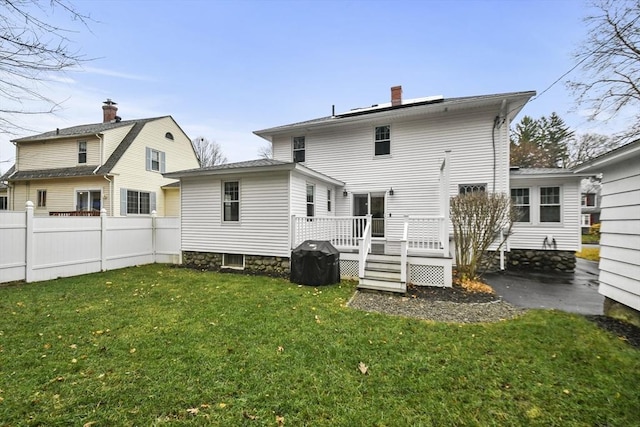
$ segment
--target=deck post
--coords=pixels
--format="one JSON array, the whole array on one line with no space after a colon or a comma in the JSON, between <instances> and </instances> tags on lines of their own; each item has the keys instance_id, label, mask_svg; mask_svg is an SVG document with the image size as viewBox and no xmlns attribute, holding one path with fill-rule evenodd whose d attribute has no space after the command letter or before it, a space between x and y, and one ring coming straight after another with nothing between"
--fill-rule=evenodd
<instances>
[{"instance_id":1,"label":"deck post","mask_svg":"<svg viewBox=\"0 0 640 427\"><path fill-rule=\"evenodd\" d=\"M291 237L290 248L293 249L295 248L296 234L296 230L295 215L291 215L290 227L291 229Z\"/></svg>"}]
</instances>

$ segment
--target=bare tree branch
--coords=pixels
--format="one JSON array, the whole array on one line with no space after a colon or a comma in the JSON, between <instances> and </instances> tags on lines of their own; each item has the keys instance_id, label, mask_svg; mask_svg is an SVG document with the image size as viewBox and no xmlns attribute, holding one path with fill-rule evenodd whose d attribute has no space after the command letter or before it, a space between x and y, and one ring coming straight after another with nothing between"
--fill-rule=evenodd
<instances>
[{"instance_id":1,"label":"bare tree branch","mask_svg":"<svg viewBox=\"0 0 640 427\"><path fill-rule=\"evenodd\" d=\"M590 119L595 119L603 114L614 116L628 110L635 111L640 104L640 88L637 83L640 79L640 0L596 0L594 6L599 12L585 19L588 29L588 36L574 56L581 63L582 74L568 83L569 88L573 91L578 106L591 108ZM637 138L640 134L640 114L636 113L636 119L623 134L619 135L622 139Z\"/></svg>"},{"instance_id":2,"label":"bare tree branch","mask_svg":"<svg viewBox=\"0 0 640 427\"><path fill-rule=\"evenodd\" d=\"M72 31L48 22L55 8L63 10L71 20L81 22L87 29L90 16L80 13L68 0L0 0L0 106L0 133L13 134L24 129L15 118L16 115L29 114L44 114L51 113L59 109L60 103L53 100L43 93L41 82L50 81L53 75L77 66L86 61L80 53L71 49L69 36Z\"/></svg>"},{"instance_id":3,"label":"bare tree branch","mask_svg":"<svg viewBox=\"0 0 640 427\"><path fill-rule=\"evenodd\" d=\"M259 158L264 159L272 159L273 157L272 144L268 143L259 148L258 151Z\"/></svg>"},{"instance_id":4,"label":"bare tree branch","mask_svg":"<svg viewBox=\"0 0 640 427\"><path fill-rule=\"evenodd\" d=\"M203 137L198 137L192 140L192 144L198 158L201 168L209 167L227 163L227 159L224 155L219 144L214 141L210 141Z\"/></svg>"}]
</instances>

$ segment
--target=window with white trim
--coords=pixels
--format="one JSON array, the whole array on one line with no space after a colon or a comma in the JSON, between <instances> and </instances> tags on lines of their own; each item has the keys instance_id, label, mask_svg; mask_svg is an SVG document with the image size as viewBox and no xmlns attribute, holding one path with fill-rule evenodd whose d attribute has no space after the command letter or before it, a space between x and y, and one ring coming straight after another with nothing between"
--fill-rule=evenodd
<instances>
[{"instance_id":1,"label":"window with white trim","mask_svg":"<svg viewBox=\"0 0 640 427\"><path fill-rule=\"evenodd\" d=\"M0 196L0 210L7 210L8 208L8 196Z\"/></svg>"},{"instance_id":2,"label":"window with white trim","mask_svg":"<svg viewBox=\"0 0 640 427\"><path fill-rule=\"evenodd\" d=\"M239 192L239 181L228 181L223 183L223 222L239 222L240 203Z\"/></svg>"},{"instance_id":3,"label":"window with white trim","mask_svg":"<svg viewBox=\"0 0 640 427\"><path fill-rule=\"evenodd\" d=\"M241 269L245 268L244 267L244 255L240 254L233 254L223 253L222 262L222 267Z\"/></svg>"},{"instance_id":4,"label":"window with white trim","mask_svg":"<svg viewBox=\"0 0 640 427\"><path fill-rule=\"evenodd\" d=\"M511 188L511 195L512 203L516 212L517 216L515 222L520 222L527 223L531 222L531 217L530 212L531 208L530 201L530 188Z\"/></svg>"},{"instance_id":5,"label":"window with white trim","mask_svg":"<svg viewBox=\"0 0 640 427\"><path fill-rule=\"evenodd\" d=\"M472 193L481 192L486 192L487 183L474 183L472 184L459 184L459 195L463 195Z\"/></svg>"},{"instance_id":6,"label":"window with white trim","mask_svg":"<svg viewBox=\"0 0 640 427\"><path fill-rule=\"evenodd\" d=\"M296 162L301 162L299 163L305 162L305 148L306 142L304 136L293 137L293 161Z\"/></svg>"},{"instance_id":7,"label":"window with white trim","mask_svg":"<svg viewBox=\"0 0 640 427\"><path fill-rule=\"evenodd\" d=\"M539 217L541 223L560 223L561 221L560 187L540 187L540 213Z\"/></svg>"},{"instance_id":8,"label":"window with white trim","mask_svg":"<svg viewBox=\"0 0 640 427\"><path fill-rule=\"evenodd\" d=\"M145 157L146 167L146 171L151 171L163 173L165 172L166 156L164 152L153 149L146 147Z\"/></svg>"},{"instance_id":9,"label":"window with white trim","mask_svg":"<svg viewBox=\"0 0 640 427\"><path fill-rule=\"evenodd\" d=\"M584 227L590 227L591 225L591 214L581 214L581 226Z\"/></svg>"},{"instance_id":10,"label":"window with white trim","mask_svg":"<svg viewBox=\"0 0 640 427\"><path fill-rule=\"evenodd\" d=\"M331 189L327 189L327 211L330 212L331 212L332 205L331 207L332 200L332 193Z\"/></svg>"},{"instance_id":11,"label":"window with white trim","mask_svg":"<svg viewBox=\"0 0 640 427\"><path fill-rule=\"evenodd\" d=\"M384 126L379 126L375 127L375 133L374 152L375 156L390 155L390 125L386 125Z\"/></svg>"},{"instance_id":12,"label":"window with white trim","mask_svg":"<svg viewBox=\"0 0 640 427\"><path fill-rule=\"evenodd\" d=\"M582 195L581 202L581 206L586 207L595 207L596 203L595 205L596 194L592 193L583 193Z\"/></svg>"},{"instance_id":13,"label":"window with white trim","mask_svg":"<svg viewBox=\"0 0 640 427\"><path fill-rule=\"evenodd\" d=\"M306 187L306 203L307 217L311 217L315 216L315 186L312 184L307 184Z\"/></svg>"},{"instance_id":14,"label":"window with white trim","mask_svg":"<svg viewBox=\"0 0 640 427\"><path fill-rule=\"evenodd\" d=\"M85 141L78 141L78 163L81 164L87 163L87 142Z\"/></svg>"},{"instance_id":15,"label":"window with white trim","mask_svg":"<svg viewBox=\"0 0 640 427\"><path fill-rule=\"evenodd\" d=\"M46 207L47 201L47 190L37 190L37 207Z\"/></svg>"}]
</instances>

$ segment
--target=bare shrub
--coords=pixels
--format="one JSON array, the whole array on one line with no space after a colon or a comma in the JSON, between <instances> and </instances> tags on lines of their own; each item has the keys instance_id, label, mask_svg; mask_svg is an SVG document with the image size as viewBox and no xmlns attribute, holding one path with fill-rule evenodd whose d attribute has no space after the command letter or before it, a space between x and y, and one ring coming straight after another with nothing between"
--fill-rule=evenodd
<instances>
[{"instance_id":1,"label":"bare shrub","mask_svg":"<svg viewBox=\"0 0 640 427\"><path fill-rule=\"evenodd\" d=\"M475 192L457 196L451 199L450 210L454 234L455 255L458 272L463 278L473 279L477 277L482 257L494 241L498 241L498 251L505 241L500 239L500 232L508 236L515 218L515 211L512 206L511 199L506 194L498 193Z\"/></svg>"}]
</instances>

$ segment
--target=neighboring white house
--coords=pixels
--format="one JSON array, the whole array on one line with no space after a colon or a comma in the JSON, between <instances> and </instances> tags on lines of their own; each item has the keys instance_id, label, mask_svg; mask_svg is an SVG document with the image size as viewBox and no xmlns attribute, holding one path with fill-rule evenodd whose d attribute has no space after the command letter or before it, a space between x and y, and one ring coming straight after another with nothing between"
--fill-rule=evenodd
<instances>
[{"instance_id":1,"label":"neighboring white house","mask_svg":"<svg viewBox=\"0 0 640 427\"><path fill-rule=\"evenodd\" d=\"M599 292L606 297L604 306L605 314L624 318L640 327L640 139L600 156L575 168L576 172L602 173L601 204L600 271L599 282Z\"/></svg>"},{"instance_id":2,"label":"neighboring white house","mask_svg":"<svg viewBox=\"0 0 640 427\"><path fill-rule=\"evenodd\" d=\"M167 178L181 178L182 198L182 246L184 263L201 268L228 267L273 274L287 274L290 250L306 239L329 240L341 251L341 271L344 276L360 277L360 287L404 291L406 283L447 286L451 284L449 201L451 196L471 191L510 192L509 124L536 92L520 92L446 99L440 96L408 100L402 100L402 88L391 87L391 101L322 118L261 130L254 133L272 143L274 160L262 160L168 173ZM535 248L573 254L579 247L579 179L574 175L564 176L549 174L542 176L521 176L517 188L527 189L532 211L529 233L540 227L543 238L553 231L555 246L540 247L541 239L523 239ZM547 221L540 221L537 216L539 188L544 188L545 209L560 213Z\"/></svg>"}]
</instances>

